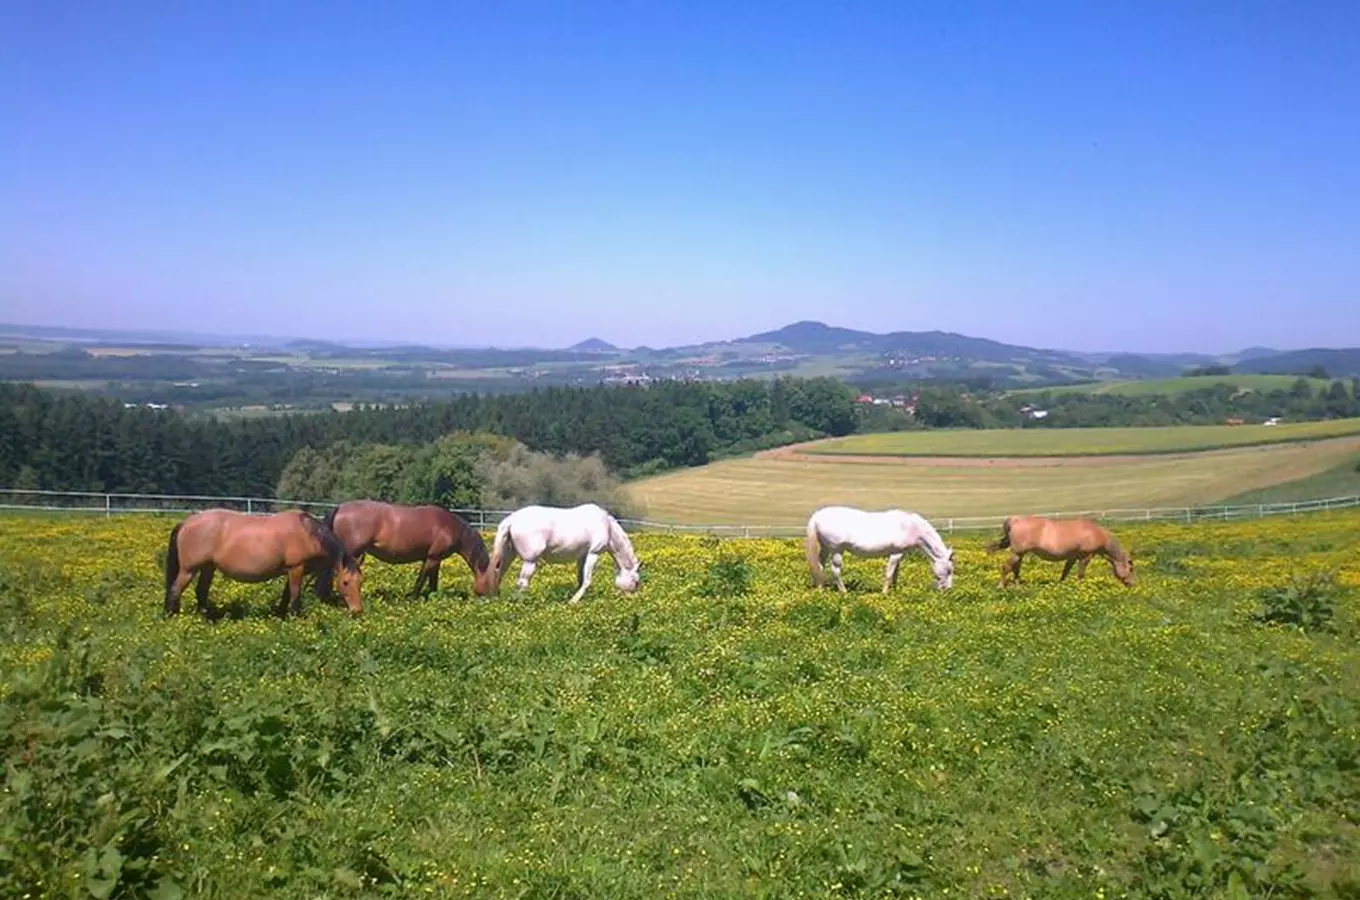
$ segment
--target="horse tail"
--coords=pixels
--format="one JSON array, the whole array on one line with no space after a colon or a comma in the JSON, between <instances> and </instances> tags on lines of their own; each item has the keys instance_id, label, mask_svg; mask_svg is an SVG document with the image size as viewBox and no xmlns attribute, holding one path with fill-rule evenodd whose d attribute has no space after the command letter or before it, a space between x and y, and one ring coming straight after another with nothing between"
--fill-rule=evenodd
<instances>
[{"instance_id":1,"label":"horse tail","mask_svg":"<svg viewBox=\"0 0 1360 900\"><path fill-rule=\"evenodd\" d=\"M816 525L814 519L809 519L806 529L805 540L804 542L806 557L812 573L815 586L821 587L824 575L824 571L821 561L821 544Z\"/></svg>"},{"instance_id":2,"label":"horse tail","mask_svg":"<svg viewBox=\"0 0 1360 900\"><path fill-rule=\"evenodd\" d=\"M167 596L179 574L179 560L178 537L183 526L182 522L177 524L170 530L165 567L165 587Z\"/></svg>"},{"instance_id":3,"label":"horse tail","mask_svg":"<svg viewBox=\"0 0 1360 900\"><path fill-rule=\"evenodd\" d=\"M1003 533L1001 539L995 542L988 544L985 549L988 553L1010 548L1011 544L1011 532L1013 517L1007 517L1002 524L1002 529Z\"/></svg>"},{"instance_id":4,"label":"horse tail","mask_svg":"<svg viewBox=\"0 0 1360 900\"><path fill-rule=\"evenodd\" d=\"M510 517L501 521L497 527L490 560L491 581L492 593L499 592L502 565L505 555L506 545L510 538L511 524Z\"/></svg>"}]
</instances>

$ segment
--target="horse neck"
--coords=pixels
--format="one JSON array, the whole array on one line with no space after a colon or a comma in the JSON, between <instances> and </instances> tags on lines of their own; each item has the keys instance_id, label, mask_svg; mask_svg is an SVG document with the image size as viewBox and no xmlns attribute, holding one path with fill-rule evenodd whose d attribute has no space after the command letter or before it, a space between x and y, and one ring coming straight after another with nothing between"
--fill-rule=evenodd
<instances>
[{"instance_id":1,"label":"horse neck","mask_svg":"<svg viewBox=\"0 0 1360 900\"><path fill-rule=\"evenodd\" d=\"M1113 560L1118 560L1124 558L1126 554L1117 538L1112 534L1107 531L1105 534L1106 539L1103 549L1106 556Z\"/></svg>"},{"instance_id":2,"label":"horse neck","mask_svg":"<svg viewBox=\"0 0 1360 900\"><path fill-rule=\"evenodd\" d=\"M912 521L916 528L919 537L918 544L927 555L936 560L947 556L948 551L942 538L934 527L925 519L918 515L912 515Z\"/></svg>"},{"instance_id":3,"label":"horse neck","mask_svg":"<svg viewBox=\"0 0 1360 900\"><path fill-rule=\"evenodd\" d=\"M469 524L462 528L457 544L457 551L475 573L481 571L490 565L490 557L484 541L479 533ZM481 566L477 566L480 560Z\"/></svg>"},{"instance_id":4,"label":"horse neck","mask_svg":"<svg viewBox=\"0 0 1360 900\"><path fill-rule=\"evenodd\" d=\"M631 569L636 565L637 559L628 536L616 519L609 515L608 522L610 537L610 546L616 557L622 562L624 567Z\"/></svg>"}]
</instances>

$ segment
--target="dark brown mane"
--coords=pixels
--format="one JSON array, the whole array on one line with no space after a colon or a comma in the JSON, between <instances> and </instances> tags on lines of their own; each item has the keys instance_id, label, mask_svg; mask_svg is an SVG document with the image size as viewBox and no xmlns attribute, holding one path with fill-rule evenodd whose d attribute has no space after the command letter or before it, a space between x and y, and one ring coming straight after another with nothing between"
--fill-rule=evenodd
<instances>
[{"instance_id":1,"label":"dark brown mane","mask_svg":"<svg viewBox=\"0 0 1360 900\"><path fill-rule=\"evenodd\" d=\"M464 556L476 571L484 571L490 564L490 556L484 539L479 530L455 514L450 513L457 522L462 526L459 541L459 549Z\"/></svg>"},{"instance_id":2,"label":"dark brown mane","mask_svg":"<svg viewBox=\"0 0 1360 900\"><path fill-rule=\"evenodd\" d=\"M332 565L338 563L351 572L358 572L358 566L357 561L347 550L331 528L323 522L304 512L303 518L311 534L321 545L331 558Z\"/></svg>"}]
</instances>

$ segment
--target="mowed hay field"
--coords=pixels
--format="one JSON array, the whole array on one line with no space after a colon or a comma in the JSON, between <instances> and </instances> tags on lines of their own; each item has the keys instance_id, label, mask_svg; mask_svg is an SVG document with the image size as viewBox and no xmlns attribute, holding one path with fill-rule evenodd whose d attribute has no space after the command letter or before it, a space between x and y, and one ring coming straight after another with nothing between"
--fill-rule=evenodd
<instances>
[{"instance_id":1,"label":"mowed hay field","mask_svg":"<svg viewBox=\"0 0 1360 900\"><path fill-rule=\"evenodd\" d=\"M847 559L848 595L811 590L799 540L712 540L695 536L637 535L645 580L637 594L618 594L607 557L583 603L567 605L575 566L544 566L527 594L472 599L466 567L453 560L435 597L406 600L414 568L367 564L366 614L355 619L308 596L302 620L270 616L279 585L214 584L214 597L232 616L211 625L191 614L162 619L160 560L173 519L0 518L0 897L131 897L810 898L1354 898L1360 890L1360 609L1360 512L1243 523L1134 525L1121 533L1138 560L1139 584L1125 590L1098 564L1084 582L1057 583L1059 565L1029 562L1026 586L1001 592L981 535L955 541L954 589L934 591L923 560L913 555L891 597L879 594L882 560ZM1309 612L1309 630L1262 620L1271 591L1301 574L1334 572L1336 577L1268 607Z\"/></svg>"},{"instance_id":2,"label":"mowed hay field","mask_svg":"<svg viewBox=\"0 0 1360 900\"><path fill-rule=\"evenodd\" d=\"M1304 444L1291 443L1186 454L1026 459L882 458L821 456L776 451L669 473L632 483L628 489L650 520L680 524L799 525L820 505L844 504L866 508L903 507L930 517L973 517L1031 513L1205 505L1245 492L1320 473L1354 457L1360 446L1359 436Z\"/></svg>"},{"instance_id":3,"label":"mowed hay field","mask_svg":"<svg viewBox=\"0 0 1360 900\"><path fill-rule=\"evenodd\" d=\"M1276 425L1139 427L1099 428L1062 428L938 430L867 434L814 442L798 447L799 452L818 455L1008 457L1149 454L1195 451L1238 446L1304 441L1360 434L1360 418Z\"/></svg>"}]
</instances>

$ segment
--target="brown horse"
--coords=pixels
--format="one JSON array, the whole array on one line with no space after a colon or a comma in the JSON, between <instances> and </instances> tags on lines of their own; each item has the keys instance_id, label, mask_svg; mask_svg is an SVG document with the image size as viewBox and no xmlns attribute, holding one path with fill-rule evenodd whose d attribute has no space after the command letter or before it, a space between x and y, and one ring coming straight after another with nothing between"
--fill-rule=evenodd
<instances>
[{"instance_id":1,"label":"brown horse","mask_svg":"<svg viewBox=\"0 0 1360 900\"><path fill-rule=\"evenodd\" d=\"M294 614L301 614L301 591L304 575L340 569L340 591L349 610L355 614L362 612L362 574L355 560L326 525L301 510L290 510L267 516L255 516L227 509L210 509L190 515L170 531L165 577L165 614L172 617L180 612L180 596L197 573L198 579L196 590L198 610L212 620L219 615L208 596L214 573L219 570L231 580L257 584L287 574L277 614L284 618L290 607Z\"/></svg>"},{"instance_id":2,"label":"brown horse","mask_svg":"<svg viewBox=\"0 0 1360 900\"><path fill-rule=\"evenodd\" d=\"M987 552L1010 548L1011 556L1002 564L1001 585L1006 586L1009 575L1013 575L1016 583L1020 583L1020 568L1025 554L1030 553L1050 561L1066 560L1060 580L1066 579L1074 563L1078 566L1078 579L1083 579L1088 562L1093 555L1104 555L1110 562L1115 576L1127 586L1134 586L1133 560L1112 534L1091 519L1053 520L1038 516L1007 517L1003 524L1003 535L1000 540L987 546Z\"/></svg>"},{"instance_id":3,"label":"brown horse","mask_svg":"<svg viewBox=\"0 0 1360 900\"><path fill-rule=\"evenodd\" d=\"M327 514L325 522L361 565L366 553L390 564L423 563L410 596L419 596L425 588L432 592L437 590L442 561L455 552L467 562L474 577L474 592L485 596L494 590L495 581L484 539L478 531L460 517L437 505L406 506L376 501L359 500L344 503ZM317 582L318 593L324 597L330 593L329 577L323 576Z\"/></svg>"}]
</instances>

